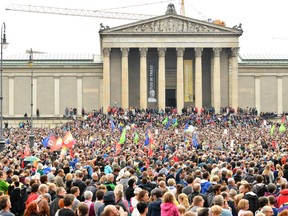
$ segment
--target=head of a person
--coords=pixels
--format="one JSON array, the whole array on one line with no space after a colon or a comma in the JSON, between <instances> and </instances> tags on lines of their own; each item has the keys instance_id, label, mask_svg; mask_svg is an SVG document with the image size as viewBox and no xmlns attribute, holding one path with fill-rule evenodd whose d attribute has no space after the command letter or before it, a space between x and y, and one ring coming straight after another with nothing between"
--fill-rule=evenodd
<instances>
[{"instance_id":1,"label":"head of a person","mask_svg":"<svg viewBox=\"0 0 288 216\"><path fill-rule=\"evenodd\" d=\"M155 91L153 89L149 91L149 97L154 98L155 96Z\"/></svg>"},{"instance_id":2,"label":"head of a person","mask_svg":"<svg viewBox=\"0 0 288 216\"><path fill-rule=\"evenodd\" d=\"M198 216L209 216L209 208L200 208L198 211Z\"/></svg>"},{"instance_id":3,"label":"head of a person","mask_svg":"<svg viewBox=\"0 0 288 216\"><path fill-rule=\"evenodd\" d=\"M137 195L137 200L140 201L148 202L149 200L149 194L147 190L141 190Z\"/></svg>"},{"instance_id":4,"label":"head of a person","mask_svg":"<svg viewBox=\"0 0 288 216\"><path fill-rule=\"evenodd\" d=\"M105 216L118 216L120 215L118 209L117 210L116 206L112 205L108 205L106 206L105 207L103 213L100 215Z\"/></svg>"},{"instance_id":5,"label":"head of a person","mask_svg":"<svg viewBox=\"0 0 288 216\"><path fill-rule=\"evenodd\" d=\"M214 216L220 216L222 209L222 207L218 205L214 205L210 208L211 212L211 215Z\"/></svg>"},{"instance_id":6,"label":"head of a person","mask_svg":"<svg viewBox=\"0 0 288 216\"><path fill-rule=\"evenodd\" d=\"M162 190L158 188L154 188L151 192L151 196L155 198L153 199L161 198L162 196Z\"/></svg>"},{"instance_id":7,"label":"head of a person","mask_svg":"<svg viewBox=\"0 0 288 216\"><path fill-rule=\"evenodd\" d=\"M8 209L6 208L10 209L11 208L11 204L10 199L8 195L2 195L0 198L0 208L3 209Z\"/></svg>"},{"instance_id":8,"label":"head of a person","mask_svg":"<svg viewBox=\"0 0 288 216\"><path fill-rule=\"evenodd\" d=\"M106 192L103 198L105 205L115 205L116 201L115 203L115 195L113 191L109 191L107 192Z\"/></svg>"},{"instance_id":9,"label":"head of a person","mask_svg":"<svg viewBox=\"0 0 288 216\"><path fill-rule=\"evenodd\" d=\"M58 187L56 191L57 196L64 197L67 193L64 187Z\"/></svg>"},{"instance_id":10,"label":"head of a person","mask_svg":"<svg viewBox=\"0 0 288 216\"><path fill-rule=\"evenodd\" d=\"M192 205L195 206L203 207L204 205L204 201L203 197L198 195L199 196L196 196L193 198Z\"/></svg>"},{"instance_id":11,"label":"head of a person","mask_svg":"<svg viewBox=\"0 0 288 216\"><path fill-rule=\"evenodd\" d=\"M64 206L64 207L68 207L72 206L73 202L75 198L74 195L70 194L68 194L63 198Z\"/></svg>"},{"instance_id":12,"label":"head of a person","mask_svg":"<svg viewBox=\"0 0 288 216\"><path fill-rule=\"evenodd\" d=\"M249 208L249 201L245 199L241 199L238 203L237 207L239 211L240 210L248 210Z\"/></svg>"},{"instance_id":13,"label":"head of a person","mask_svg":"<svg viewBox=\"0 0 288 216\"><path fill-rule=\"evenodd\" d=\"M98 201L103 200L104 196L104 194L105 194L103 190L97 190L96 194L96 198Z\"/></svg>"},{"instance_id":14,"label":"head of a person","mask_svg":"<svg viewBox=\"0 0 288 216\"><path fill-rule=\"evenodd\" d=\"M274 215L273 209L269 206L264 206L261 210L261 212L265 214L265 216L270 216Z\"/></svg>"},{"instance_id":15,"label":"head of a person","mask_svg":"<svg viewBox=\"0 0 288 216\"><path fill-rule=\"evenodd\" d=\"M163 195L163 203L171 203L175 204L176 202L175 196L169 191L167 192Z\"/></svg>"},{"instance_id":16,"label":"head of a person","mask_svg":"<svg viewBox=\"0 0 288 216\"><path fill-rule=\"evenodd\" d=\"M261 196L263 197L259 197L258 199L259 207L261 208L267 205L268 205L268 201L267 197Z\"/></svg>"},{"instance_id":17,"label":"head of a person","mask_svg":"<svg viewBox=\"0 0 288 216\"><path fill-rule=\"evenodd\" d=\"M214 198L214 205L218 205L222 207L224 204L224 199L222 195L216 195Z\"/></svg>"},{"instance_id":18,"label":"head of a person","mask_svg":"<svg viewBox=\"0 0 288 216\"><path fill-rule=\"evenodd\" d=\"M87 216L88 214L88 207L86 203L80 202L82 203L79 203L76 211L78 216Z\"/></svg>"},{"instance_id":19,"label":"head of a person","mask_svg":"<svg viewBox=\"0 0 288 216\"><path fill-rule=\"evenodd\" d=\"M137 206L137 210L138 210L140 214L142 214L146 215L148 212L148 204L146 202L142 201L140 201L139 203L138 201L136 208Z\"/></svg>"},{"instance_id":20,"label":"head of a person","mask_svg":"<svg viewBox=\"0 0 288 216\"><path fill-rule=\"evenodd\" d=\"M84 199L87 200L92 200L93 194L92 192L87 190L87 191L84 192Z\"/></svg>"}]
</instances>

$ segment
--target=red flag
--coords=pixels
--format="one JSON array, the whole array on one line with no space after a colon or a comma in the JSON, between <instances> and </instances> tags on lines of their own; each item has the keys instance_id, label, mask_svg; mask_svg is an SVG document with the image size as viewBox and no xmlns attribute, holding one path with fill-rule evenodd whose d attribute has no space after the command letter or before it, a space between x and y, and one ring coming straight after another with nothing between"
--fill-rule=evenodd
<instances>
[{"instance_id":1,"label":"red flag","mask_svg":"<svg viewBox=\"0 0 288 216\"><path fill-rule=\"evenodd\" d=\"M56 151L62 148L62 144L63 142L61 137L60 137L56 140L57 141L53 143L55 144L51 146L50 151Z\"/></svg>"},{"instance_id":2,"label":"red flag","mask_svg":"<svg viewBox=\"0 0 288 216\"><path fill-rule=\"evenodd\" d=\"M72 148L75 143L75 141L73 137L72 136L71 132L69 131L68 131L63 139L63 145L66 145L68 149L69 148Z\"/></svg>"},{"instance_id":3,"label":"red flag","mask_svg":"<svg viewBox=\"0 0 288 216\"><path fill-rule=\"evenodd\" d=\"M116 155L120 154L121 150L121 146L117 141L116 146L116 154L115 152Z\"/></svg>"},{"instance_id":4,"label":"red flag","mask_svg":"<svg viewBox=\"0 0 288 216\"><path fill-rule=\"evenodd\" d=\"M286 119L286 115L283 115L282 119L282 123L284 123Z\"/></svg>"},{"instance_id":5,"label":"red flag","mask_svg":"<svg viewBox=\"0 0 288 216\"><path fill-rule=\"evenodd\" d=\"M50 148L55 145L56 141L56 140L55 136L51 134L49 138L48 145L49 147L50 145Z\"/></svg>"},{"instance_id":6,"label":"red flag","mask_svg":"<svg viewBox=\"0 0 288 216\"><path fill-rule=\"evenodd\" d=\"M69 151L69 154L71 158L74 158L74 153L72 147Z\"/></svg>"},{"instance_id":7,"label":"red flag","mask_svg":"<svg viewBox=\"0 0 288 216\"><path fill-rule=\"evenodd\" d=\"M28 144L27 143L24 149L24 157L30 156L31 154L30 148Z\"/></svg>"},{"instance_id":8,"label":"red flag","mask_svg":"<svg viewBox=\"0 0 288 216\"><path fill-rule=\"evenodd\" d=\"M275 141L271 141L273 142L271 143L274 149L276 149L277 143Z\"/></svg>"}]
</instances>

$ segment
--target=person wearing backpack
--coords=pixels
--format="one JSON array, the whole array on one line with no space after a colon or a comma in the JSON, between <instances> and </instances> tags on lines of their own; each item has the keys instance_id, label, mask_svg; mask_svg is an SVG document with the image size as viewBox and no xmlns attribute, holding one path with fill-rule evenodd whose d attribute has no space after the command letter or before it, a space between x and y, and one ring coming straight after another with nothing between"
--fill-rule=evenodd
<instances>
[{"instance_id":1,"label":"person wearing backpack","mask_svg":"<svg viewBox=\"0 0 288 216\"><path fill-rule=\"evenodd\" d=\"M257 175L256 177L256 181L257 183L252 187L252 191L256 194L257 194L258 197L264 196L265 192L267 192L267 187L264 183L263 180L264 182L264 177L261 175Z\"/></svg>"}]
</instances>

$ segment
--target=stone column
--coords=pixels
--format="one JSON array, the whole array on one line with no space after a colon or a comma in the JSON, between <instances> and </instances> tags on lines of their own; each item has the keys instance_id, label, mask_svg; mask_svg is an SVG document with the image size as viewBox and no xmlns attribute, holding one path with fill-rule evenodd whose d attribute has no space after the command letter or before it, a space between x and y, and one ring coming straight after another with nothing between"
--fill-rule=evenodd
<instances>
[{"instance_id":1,"label":"stone column","mask_svg":"<svg viewBox=\"0 0 288 216\"><path fill-rule=\"evenodd\" d=\"M282 76L277 76L277 105L278 103L277 108L277 112L278 114L282 114L283 112L283 81Z\"/></svg>"},{"instance_id":2,"label":"stone column","mask_svg":"<svg viewBox=\"0 0 288 216\"><path fill-rule=\"evenodd\" d=\"M221 85L220 66L220 53L222 49L220 48L213 48L213 72L212 81L213 85L212 86L213 96L212 105L215 109L215 113L220 113L221 101Z\"/></svg>"},{"instance_id":3,"label":"stone column","mask_svg":"<svg viewBox=\"0 0 288 216\"><path fill-rule=\"evenodd\" d=\"M37 105L38 104L37 101L37 77L34 76L33 79L33 114L35 117L36 113L36 109L38 108Z\"/></svg>"},{"instance_id":4,"label":"stone column","mask_svg":"<svg viewBox=\"0 0 288 216\"><path fill-rule=\"evenodd\" d=\"M110 105L110 56L111 48L103 48L102 53L103 51L103 113L107 114L107 109Z\"/></svg>"},{"instance_id":5,"label":"stone column","mask_svg":"<svg viewBox=\"0 0 288 216\"><path fill-rule=\"evenodd\" d=\"M54 77L54 114L55 116L59 116L60 114L60 77ZM64 113L64 110L63 111Z\"/></svg>"},{"instance_id":6,"label":"stone column","mask_svg":"<svg viewBox=\"0 0 288 216\"><path fill-rule=\"evenodd\" d=\"M146 109L147 107L147 56L148 48L139 48L140 54L140 108L142 109Z\"/></svg>"},{"instance_id":7,"label":"stone column","mask_svg":"<svg viewBox=\"0 0 288 216\"><path fill-rule=\"evenodd\" d=\"M231 91L228 92L231 92L231 97L228 97L232 99L231 103L231 107L235 109L235 112L237 112L238 104L238 57L239 47L235 47L231 48L230 56L231 60L231 75L229 78L229 82L231 85L229 84L229 87L231 87Z\"/></svg>"},{"instance_id":8,"label":"stone column","mask_svg":"<svg viewBox=\"0 0 288 216\"><path fill-rule=\"evenodd\" d=\"M255 76L255 81L254 79L255 83L254 82L255 90L255 106L259 114L260 112L260 107L261 109L260 104L260 76Z\"/></svg>"},{"instance_id":9,"label":"stone column","mask_svg":"<svg viewBox=\"0 0 288 216\"><path fill-rule=\"evenodd\" d=\"M129 108L129 79L128 64L128 60L129 48L121 48L122 56L122 76L121 93L121 104L122 108L126 109Z\"/></svg>"},{"instance_id":10,"label":"stone column","mask_svg":"<svg viewBox=\"0 0 288 216\"><path fill-rule=\"evenodd\" d=\"M183 59L185 48L176 48L177 54L177 95L176 99L177 103L177 111L180 115L182 113L182 109L184 106L184 85L183 70L184 68L183 63Z\"/></svg>"},{"instance_id":11,"label":"stone column","mask_svg":"<svg viewBox=\"0 0 288 216\"><path fill-rule=\"evenodd\" d=\"M9 91L9 96L8 100L9 102L9 106L8 115L10 116L14 116L14 107L15 101L14 103L15 98L15 94L14 92L15 86L14 82L15 84L15 76L10 76L8 77Z\"/></svg>"},{"instance_id":12,"label":"stone column","mask_svg":"<svg viewBox=\"0 0 288 216\"><path fill-rule=\"evenodd\" d=\"M202 107L202 56L203 48L194 48L195 54L195 106L198 108L199 112Z\"/></svg>"},{"instance_id":13,"label":"stone column","mask_svg":"<svg viewBox=\"0 0 288 216\"><path fill-rule=\"evenodd\" d=\"M82 112L83 104L83 78L84 77L80 76L78 77L77 78L77 107L78 113L77 111L78 116L81 116Z\"/></svg>"},{"instance_id":14,"label":"stone column","mask_svg":"<svg viewBox=\"0 0 288 216\"><path fill-rule=\"evenodd\" d=\"M158 48L158 54L159 58L158 67L159 68L158 71L158 108L164 110L166 106L166 100L165 93L166 88L165 79L165 60L166 48Z\"/></svg>"}]
</instances>

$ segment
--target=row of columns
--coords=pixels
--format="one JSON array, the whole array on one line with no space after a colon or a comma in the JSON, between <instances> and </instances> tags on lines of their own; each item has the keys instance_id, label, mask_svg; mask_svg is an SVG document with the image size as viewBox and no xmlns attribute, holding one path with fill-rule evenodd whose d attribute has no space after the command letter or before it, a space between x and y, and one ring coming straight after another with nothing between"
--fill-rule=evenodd
<instances>
[{"instance_id":1,"label":"row of columns","mask_svg":"<svg viewBox=\"0 0 288 216\"><path fill-rule=\"evenodd\" d=\"M211 86L212 92L211 97L212 105L217 113L220 113L221 99L221 75L220 58L221 48L213 48L213 53L211 75L212 79ZM229 105L236 109L238 106L238 55L239 47L231 48L229 64ZM103 107L105 113L110 105L110 96L111 92L110 79L110 58L111 48L103 48ZM158 48L158 105L158 109L165 109L166 98L165 97L165 60L166 48ZM124 108L129 108L129 81L128 60L129 48L121 48L122 57L121 61L122 65L122 70L121 79L122 83L121 92L121 106ZM140 108L143 109L147 108L147 56L148 48L139 48L140 56ZM180 113L184 105L184 90L183 67L185 48L176 48L177 56L177 89L176 93L177 101L177 109ZM202 58L203 48L194 48L195 56L195 106L201 108L203 103L202 94Z\"/></svg>"}]
</instances>

